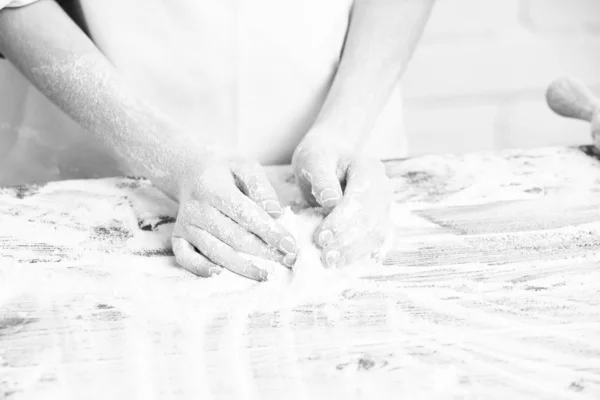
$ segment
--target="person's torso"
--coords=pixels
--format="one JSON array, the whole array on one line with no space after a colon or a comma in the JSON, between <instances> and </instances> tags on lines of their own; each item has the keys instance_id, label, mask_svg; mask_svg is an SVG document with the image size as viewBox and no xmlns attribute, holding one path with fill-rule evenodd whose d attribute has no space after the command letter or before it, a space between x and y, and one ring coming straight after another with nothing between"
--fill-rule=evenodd
<instances>
[{"instance_id":1,"label":"person's torso","mask_svg":"<svg viewBox=\"0 0 600 400\"><path fill-rule=\"evenodd\" d=\"M323 102L336 71L345 39L353 0L58 0L132 86L140 96L194 134L201 135L208 141L239 150L266 165L289 162L294 148L310 127ZM59 112L4 62L5 67L0 71L1 85L23 101L0 113L0 127L6 125L12 145L7 148L0 174L0 182L39 182L56 179L109 176L119 170L105 155L106 151ZM370 153L381 158L404 157L406 149L402 123L401 94L397 87L378 121L367 147ZM24 110L10 114L14 107Z\"/></svg>"},{"instance_id":2,"label":"person's torso","mask_svg":"<svg viewBox=\"0 0 600 400\"><path fill-rule=\"evenodd\" d=\"M308 0L298 1L262 0L80 0L81 11L91 38L141 95L184 127L207 140L225 146L234 147L266 164L288 162L293 149L310 127L327 93L341 56L353 0ZM401 108L399 96L395 93L396 110L389 110L386 125L391 132L378 132L377 136L387 136L385 149L394 148L393 136L401 137L400 126ZM381 142L381 137L375 137L374 142Z\"/></svg>"}]
</instances>

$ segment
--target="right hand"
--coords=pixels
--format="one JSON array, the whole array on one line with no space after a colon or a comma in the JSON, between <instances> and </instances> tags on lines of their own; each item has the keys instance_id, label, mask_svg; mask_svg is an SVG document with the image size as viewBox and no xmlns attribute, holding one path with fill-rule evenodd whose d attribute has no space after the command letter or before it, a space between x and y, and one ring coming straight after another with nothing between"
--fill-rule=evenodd
<instances>
[{"instance_id":1,"label":"right hand","mask_svg":"<svg viewBox=\"0 0 600 400\"><path fill-rule=\"evenodd\" d=\"M297 255L297 246L294 238L276 219L282 215L282 210L276 194L269 182L262 167L258 163L239 156L215 156L211 155L186 172L187 176L180 179L179 194L178 198L180 205L172 237L173 251L177 261L182 267L199 276L207 277L219 274L223 268L248 278L259 281L267 280L267 273L239 254L244 253L278 262L289 268L295 263Z\"/></svg>"}]
</instances>

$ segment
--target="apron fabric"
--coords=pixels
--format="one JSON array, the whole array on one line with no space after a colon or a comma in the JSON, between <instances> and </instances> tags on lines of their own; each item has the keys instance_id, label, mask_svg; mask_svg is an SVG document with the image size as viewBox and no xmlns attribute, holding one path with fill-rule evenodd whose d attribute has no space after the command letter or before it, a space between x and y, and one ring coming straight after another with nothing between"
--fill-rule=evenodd
<instances>
[{"instance_id":1,"label":"apron fabric","mask_svg":"<svg viewBox=\"0 0 600 400\"><path fill-rule=\"evenodd\" d=\"M288 163L295 147L310 127L324 100L340 59L353 0L312 0L294 1L272 0L81 0L77 2L60 2L125 78L137 93L192 134L201 136L204 141L230 148L234 148L266 165ZM36 163L42 180L111 175L119 172L105 150L33 89L4 61L0 61L0 87L4 88L8 80L17 78L10 89L17 100L10 110L0 110L0 144L14 142L0 166L1 171L19 167L14 151L28 158L28 170ZM402 121L402 97L398 86L377 121L366 151L380 158L397 158L407 154ZM9 2L0 0L0 5L17 6L33 2L25 0ZM90 157L74 156L73 151L83 154L90 153ZM35 160L42 152L45 162ZM5 175L15 175L0 172L0 184ZM32 170L23 178L31 180ZM5 135L4 130L13 132Z\"/></svg>"}]
</instances>

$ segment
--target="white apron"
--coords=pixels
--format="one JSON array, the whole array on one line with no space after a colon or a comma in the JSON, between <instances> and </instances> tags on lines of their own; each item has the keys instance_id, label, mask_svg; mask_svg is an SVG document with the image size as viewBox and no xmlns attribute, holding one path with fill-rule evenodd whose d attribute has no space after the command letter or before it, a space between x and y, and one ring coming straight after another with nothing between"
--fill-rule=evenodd
<instances>
[{"instance_id":1,"label":"white apron","mask_svg":"<svg viewBox=\"0 0 600 400\"><path fill-rule=\"evenodd\" d=\"M288 163L295 147L310 127L320 108L336 71L347 27L352 0L80 0L88 31L95 43L125 77L138 94L190 132L211 143L237 149L266 165ZM6 61L0 61L0 89L9 91L14 102L0 110L0 184L101 176L119 173L119 169L110 159L107 152L77 126L66 118L20 78L15 80L15 73ZM405 156L406 148L402 124L401 93L397 87L377 123L367 151L381 159Z\"/></svg>"}]
</instances>

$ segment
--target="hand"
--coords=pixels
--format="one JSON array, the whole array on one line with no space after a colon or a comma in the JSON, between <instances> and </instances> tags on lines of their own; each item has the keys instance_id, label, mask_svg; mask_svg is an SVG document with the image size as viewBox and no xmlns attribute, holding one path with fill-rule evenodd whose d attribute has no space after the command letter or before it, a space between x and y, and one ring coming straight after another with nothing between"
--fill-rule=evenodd
<instances>
[{"instance_id":1,"label":"hand","mask_svg":"<svg viewBox=\"0 0 600 400\"><path fill-rule=\"evenodd\" d=\"M386 175L383 164L378 160L361 154L340 143L318 137L304 139L294 153L292 163L301 191L309 203L315 206L319 205L331 210L329 214L315 232L315 242L322 250L322 260L325 265L331 267L342 267L362 258L382 246L391 225L390 212L393 193L390 180Z\"/></svg>"},{"instance_id":2,"label":"hand","mask_svg":"<svg viewBox=\"0 0 600 400\"><path fill-rule=\"evenodd\" d=\"M218 156L211 154L206 157L200 157L203 161L186 171L180 181L179 210L172 237L173 250L177 261L184 268L198 275L206 277L218 274L225 268L233 272L257 281L267 280L267 272L259 268L239 253L244 253L279 262L290 268L295 263L297 250L295 240L292 236L276 219L282 215L282 210L275 192L267 179L262 167L257 163L238 156Z\"/></svg>"}]
</instances>

